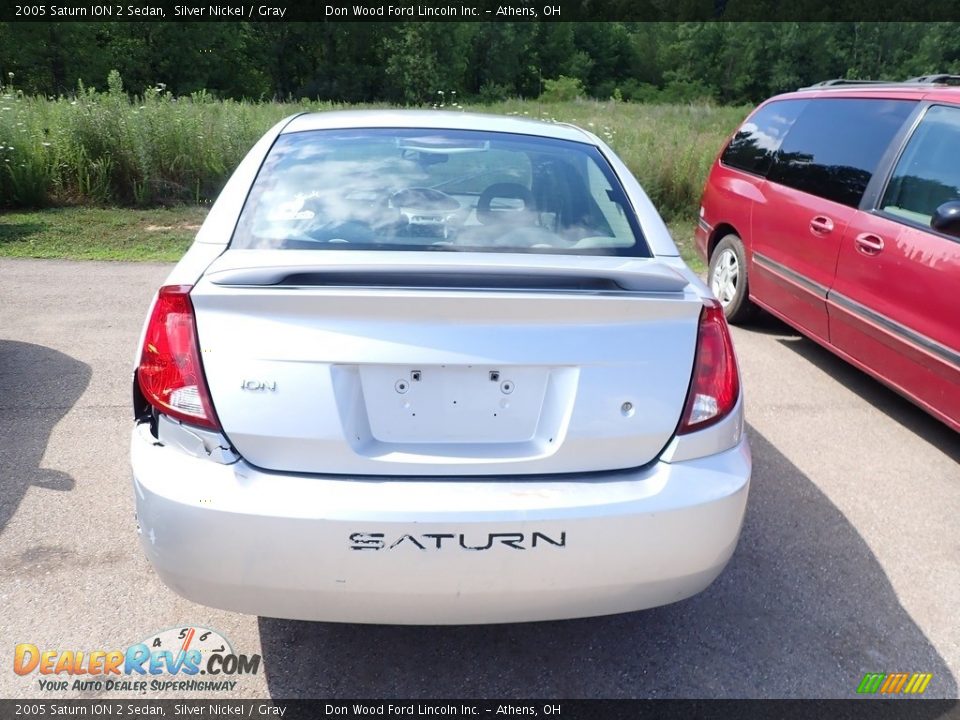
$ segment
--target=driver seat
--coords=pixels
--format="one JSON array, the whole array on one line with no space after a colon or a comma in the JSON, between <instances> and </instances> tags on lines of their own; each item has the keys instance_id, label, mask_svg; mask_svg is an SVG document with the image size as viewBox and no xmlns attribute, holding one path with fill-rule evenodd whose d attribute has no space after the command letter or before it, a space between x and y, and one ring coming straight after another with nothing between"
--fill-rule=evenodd
<instances>
[{"instance_id":1,"label":"driver seat","mask_svg":"<svg viewBox=\"0 0 960 720\"><path fill-rule=\"evenodd\" d=\"M529 226L537 224L538 218L534 203L533 195L529 189L519 183L496 183L483 190L478 199L476 210L476 215L478 222L484 225L514 225ZM522 203L522 207L517 207L518 201ZM504 203L499 200L509 201Z\"/></svg>"}]
</instances>

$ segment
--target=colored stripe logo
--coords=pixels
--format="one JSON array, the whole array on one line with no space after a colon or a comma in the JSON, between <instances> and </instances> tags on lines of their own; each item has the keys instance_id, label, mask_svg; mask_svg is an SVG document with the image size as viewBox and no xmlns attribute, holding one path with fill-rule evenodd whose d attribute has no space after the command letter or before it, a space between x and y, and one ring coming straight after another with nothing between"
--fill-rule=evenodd
<instances>
[{"instance_id":1,"label":"colored stripe logo","mask_svg":"<svg viewBox=\"0 0 960 720\"><path fill-rule=\"evenodd\" d=\"M924 692L933 677L931 673L866 673L855 691L860 694L909 694L918 695Z\"/></svg>"}]
</instances>

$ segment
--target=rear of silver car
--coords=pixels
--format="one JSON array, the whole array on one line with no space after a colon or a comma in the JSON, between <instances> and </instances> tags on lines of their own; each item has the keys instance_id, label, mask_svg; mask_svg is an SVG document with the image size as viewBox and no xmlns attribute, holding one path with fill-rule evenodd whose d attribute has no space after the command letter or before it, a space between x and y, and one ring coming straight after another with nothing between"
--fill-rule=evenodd
<instances>
[{"instance_id":1,"label":"rear of silver car","mask_svg":"<svg viewBox=\"0 0 960 720\"><path fill-rule=\"evenodd\" d=\"M353 215L318 226L302 198L245 225L243 199L282 128L267 135L232 178L195 243L161 290L145 327L138 359L132 456L138 520L144 550L165 582L183 596L205 604L260 615L330 621L435 624L540 620L625 612L676 601L704 589L722 570L734 551L744 513L751 467L743 423L739 378L722 312L698 279L684 266L649 201L609 149L580 131L536 125L536 132L590 144L607 159L621 186L603 191L630 215L630 226L598 201L594 220L561 232L556 216L544 221L535 177L532 192L500 189L505 220L483 221L498 205L465 188L450 194L463 211L417 187L418 208L391 207L410 192L377 196L365 174L349 164L346 196ZM364 117L364 125L427 127L427 134L398 133L397 156L425 177L435 172L436 157L489 153L499 142L437 138L451 125L462 131L475 119L431 115ZM304 123L353 128L356 118L333 115L284 125L283 132L307 132ZM377 218L389 213L391 228L401 219L406 247L385 245ZM310 191L329 215L339 212L322 189ZM535 133L520 121L504 121L503 133ZM621 242L632 226L650 252ZM506 246L480 247L474 238L510 238ZM536 175L551 157L533 154ZM537 220L528 219L526 203L536 204ZM585 182L607 182L584 171Z\"/></svg>"}]
</instances>

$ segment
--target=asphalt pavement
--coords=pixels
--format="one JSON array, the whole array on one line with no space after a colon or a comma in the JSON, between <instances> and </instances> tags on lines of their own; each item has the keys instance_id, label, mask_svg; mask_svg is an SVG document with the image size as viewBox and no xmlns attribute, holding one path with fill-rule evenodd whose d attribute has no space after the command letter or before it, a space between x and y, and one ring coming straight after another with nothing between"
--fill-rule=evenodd
<instances>
[{"instance_id":1,"label":"asphalt pavement","mask_svg":"<svg viewBox=\"0 0 960 720\"><path fill-rule=\"evenodd\" d=\"M94 651L124 648L168 628L197 626L216 629L241 653L262 655L260 673L238 677L232 697L470 698L673 697L852 697L865 672L932 672L926 696L957 698L960 672L960 437L872 379L772 319L733 333L743 373L755 466L749 506L739 547L726 572L702 594L671 606L607 618L517 625L425 628L307 623L245 616L199 606L177 596L160 582L140 551L135 529L129 468L130 378L137 337L150 298L170 265L0 259L0 697L151 697L157 694L40 691L37 673L18 677L12 670L15 644L32 643L43 649Z\"/></svg>"}]
</instances>

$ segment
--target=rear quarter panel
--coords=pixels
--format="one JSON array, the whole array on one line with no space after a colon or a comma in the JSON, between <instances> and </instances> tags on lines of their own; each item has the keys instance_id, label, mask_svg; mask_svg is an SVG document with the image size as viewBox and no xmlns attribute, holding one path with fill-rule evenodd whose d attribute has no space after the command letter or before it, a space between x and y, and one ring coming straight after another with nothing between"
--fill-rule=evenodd
<instances>
[{"instance_id":1,"label":"rear quarter panel","mask_svg":"<svg viewBox=\"0 0 960 720\"><path fill-rule=\"evenodd\" d=\"M735 233L743 241L749 263L752 253L751 221L754 204L763 200L760 188L763 182L762 178L723 165L718 159L715 163L708 179L701 203L701 215L698 221L697 245L702 257L708 262L713 248L726 234Z\"/></svg>"}]
</instances>

